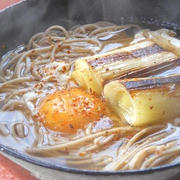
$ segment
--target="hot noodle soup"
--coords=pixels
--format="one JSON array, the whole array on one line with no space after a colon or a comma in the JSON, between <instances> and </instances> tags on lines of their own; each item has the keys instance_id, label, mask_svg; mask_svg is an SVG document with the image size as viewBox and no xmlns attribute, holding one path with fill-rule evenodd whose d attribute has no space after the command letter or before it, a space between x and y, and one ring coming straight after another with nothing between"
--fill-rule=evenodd
<instances>
[{"instance_id":1,"label":"hot noodle soup","mask_svg":"<svg viewBox=\"0 0 180 180\"><path fill-rule=\"evenodd\" d=\"M31 156L66 166L84 169L97 170L123 170L142 169L180 162L180 68L179 64L180 50L180 42L173 31L166 29L160 29L152 31L133 24L120 26L106 22L98 22L94 24L79 25L67 30L58 25L50 27L45 31L34 35L26 46L20 46L4 55L0 62L0 143Z\"/></svg>"}]
</instances>

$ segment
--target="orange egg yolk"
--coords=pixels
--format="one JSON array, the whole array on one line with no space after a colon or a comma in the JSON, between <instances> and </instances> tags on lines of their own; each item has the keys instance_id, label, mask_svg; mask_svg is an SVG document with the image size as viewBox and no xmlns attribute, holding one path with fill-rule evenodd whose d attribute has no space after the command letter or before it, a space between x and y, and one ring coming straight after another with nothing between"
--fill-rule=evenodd
<instances>
[{"instance_id":1,"label":"orange egg yolk","mask_svg":"<svg viewBox=\"0 0 180 180\"><path fill-rule=\"evenodd\" d=\"M52 130L61 132L66 133L74 133L79 129L83 129L89 123L94 121L98 121L105 112L105 106L101 99L96 96L78 88L72 88L74 89L57 91L55 93L47 95L41 102L39 110L40 120L44 125L46 127Z\"/></svg>"}]
</instances>

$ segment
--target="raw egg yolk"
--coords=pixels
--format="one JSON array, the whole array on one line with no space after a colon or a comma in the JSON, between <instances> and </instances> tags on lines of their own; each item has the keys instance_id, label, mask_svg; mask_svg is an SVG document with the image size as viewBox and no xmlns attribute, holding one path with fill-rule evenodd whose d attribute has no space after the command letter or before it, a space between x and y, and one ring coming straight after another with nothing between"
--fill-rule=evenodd
<instances>
[{"instance_id":1,"label":"raw egg yolk","mask_svg":"<svg viewBox=\"0 0 180 180\"><path fill-rule=\"evenodd\" d=\"M52 130L61 132L66 133L74 133L79 129L83 129L89 123L94 121L98 121L105 112L105 106L101 99L93 94L87 92L81 89L77 88L73 88L69 90L65 90L57 91L55 93L47 95L41 102L39 110L40 120L44 125L46 127Z\"/></svg>"}]
</instances>

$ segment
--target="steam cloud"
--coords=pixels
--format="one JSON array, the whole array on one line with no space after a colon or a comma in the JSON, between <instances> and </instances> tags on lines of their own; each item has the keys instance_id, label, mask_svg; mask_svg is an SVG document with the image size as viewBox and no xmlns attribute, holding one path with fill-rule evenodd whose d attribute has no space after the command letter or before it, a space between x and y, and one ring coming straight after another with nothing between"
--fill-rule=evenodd
<instances>
[{"instance_id":1,"label":"steam cloud","mask_svg":"<svg viewBox=\"0 0 180 180\"><path fill-rule=\"evenodd\" d=\"M90 23L102 20L110 21L116 23L121 24L129 22L130 23L146 22L150 24L158 24L166 26L173 27L178 30L180 30L180 22L180 13L178 8L179 4L179 0L150 0L152 1L146 0L63 0L27 0L21 4L0 13L0 56L4 53L22 43L26 43L29 38L34 34L38 32L43 31L51 25L58 24L64 26L68 28L74 25L79 24ZM2 48L1 49L2 45L5 45L6 49Z\"/></svg>"}]
</instances>

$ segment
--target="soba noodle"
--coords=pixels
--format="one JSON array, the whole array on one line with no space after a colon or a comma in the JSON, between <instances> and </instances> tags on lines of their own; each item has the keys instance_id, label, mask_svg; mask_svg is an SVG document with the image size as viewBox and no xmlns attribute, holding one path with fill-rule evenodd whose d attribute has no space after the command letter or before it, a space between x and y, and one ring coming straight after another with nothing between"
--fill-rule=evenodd
<instances>
[{"instance_id":1,"label":"soba noodle","mask_svg":"<svg viewBox=\"0 0 180 180\"><path fill-rule=\"evenodd\" d=\"M44 158L50 157L61 162L61 160L65 161L66 165L73 167L97 170L115 170L144 169L176 162L180 160L180 119L178 118L169 123L138 128L129 126L123 123L116 125L109 117L102 117L99 122L91 123L84 129L78 130L76 134L65 134L52 131L46 128L37 120L38 108L39 103L43 97L50 93L63 89L69 89L78 85L70 79L74 61L78 58L106 52L128 45L134 39L134 34L140 30L140 27L136 25L128 25L118 26L114 24L106 22L97 22L99 23L76 26L67 31L66 29L61 26L56 25L49 28L44 32L38 33L31 38L27 46L20 46L4 55L0 63L0 137L4 138L10 136L22 146L25 152L33 156L40 156ZM16 118L11 123L11 117Z\"/></svg>"}]
</instances>

